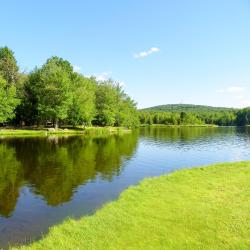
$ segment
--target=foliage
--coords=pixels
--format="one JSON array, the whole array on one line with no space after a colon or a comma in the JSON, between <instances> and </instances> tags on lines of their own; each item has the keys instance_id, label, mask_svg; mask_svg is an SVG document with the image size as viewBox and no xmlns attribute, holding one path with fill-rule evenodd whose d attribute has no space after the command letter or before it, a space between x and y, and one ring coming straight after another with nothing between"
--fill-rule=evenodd
<instances>
[{"instance_id":1,"label":"foliage","mask_svg":"<svg viewBox=\"0 0 250 250\"><path fill-rule=\"evenodd\" d=\"M60 58L56 57L52 57L43 65L41 69L37 70L34 72L36 80L33 86L35 95L37 98L38 102L37 106L38 110L38 115L44 120L50 120L54 123L57 128L59 120L67 119L68 112L72 99L72 93L70 89L73 83L73 68L70 63Z\"/></svg>"},{"instance_id":2,"label":"foliage","mask_svg":"<svg viewBox=\"0 0 250 250\"><path fill-rule=\"evenodd\" d=\"M242 126L249 125L250 125L250 108L246 108L244 109L243 109L238 112L237 119L237 124Z\"/></svg>"},{"instance_id":3,"label":"foliage","mask_svg":"<svg viewBox=\"0 0 250 250\"><path fill-rule=\"evenodd\" d=\"M40 68L36 68L28 74L23 74L19 73L17 63L13 53L7 46L0 49L0 65L1 87L0 122L8 122L14 125L45 125L50 122L56 127L64 124L76 126L81 125L88 126L92 125L105 126L123 126L129 128L138 127L140 123L145 124L186 125L204 125L209 124L213 125L226 126L238 125L242 126L249 125L250 121L249 109L240 110L229 108L224 108L185 104L165 105L157 106L137 111L135 102L127 95L119 84L111 79L106 81L99 81L93 77L89 78L73 71L73 66L67 61L61 58L54 56L47 60L45 64Z\"/></svg>"},{"instance_id":4,"label":"foliage","mask_svg":"<svg viewBox=\"0 0 250 250\"><path fill-rule=\"evenodd\" d=\"M13 50L12 52L8 47L1 47L0 50L0 73L7 82L8 85L15 84L17 83L19 74L18 72L18 68L16 60L14 54Z\"/></svg>"},{"instance_id":5,"label":"foliage","mask_svg":"<svg viewBox=\"0 0 250 250\"><path fill-rule=\"evenodd\" d=\"M139 125L139 122L135 102L126 94L124 92L119 84L109 80L109 81L97 84L96 99L96 104L97 114L95 123L98 125L115 126L113 125L120 126L131 127L135 127Z\"/></svg>"},{"instance_id":6,"label":"foliage","mask_svg":"<svg viewBox=\"0 0 250 250\"><path fill-rule=\"evenodd\" d=\"M232 111L236 109L230 108L218 107L214 107L202 105L184 104L168 104L166 105L161 105L148 108L144 109L141 110L146 111L156 111L175 112L181 112L200 113L215 112Z\"/></svg>"},{"instance_id":7,"label":"foliage","mask_svg":"<svg viewBox=\"0 0 250 250\"><path fill-rule=\"evenodd\" d=\"M19 101L16 97L16 87L13 85L7 85L7 81L1 77L1 74L0 76L0 119L0 123L6 122L9 119L14 118L15 115L14 112L15 107L18 105Z\"/></svg>"},{"instance_id":8,"label":"foliage","mask_svg":"<svg viewBox=\"0 0 250 250\"><path fill-rule=\"evenodd\" d=\"M1 90L0 122L12 119L11 123L15 125L37 125L51 123L56 127L61 124L73 125L74 126L81 125L88 126L93 124L101 126L124 126L129 128L139 126L139 120L135 102L129 98L129 97L116 82L110 80L102 82L98 82L94 77L88 78L78 73L74 72L71 64L67 61L61 58L54 56L47 60L45 64L40 68L36 68L28 74L22 74L18 73L18 69L14 53L6 47L0 49L0 60ZM20 99L20 103L14 102L15 95ZM7 83L3 83L2 77Z\"/></svg>"},{"instance_id":9,"label":"foliage","mask_svg":"<svg viewBox=\"0 0 250 250\"><path fill-rule=\"evenodd\" d=\"M95 83L92 79L86 78L80 75L79 75L77 76L76 77L75 82L72 89L73 95L72 103L71 104L68 113L68 117L69 123L74 125L75 126L79 124L90 125L95 116L95 95L96 87Z\"/></svg>"},{"instance_id":10,"label":"foliage","mask_svg":"<svg viewBox=\"0 0 250 250\"><path fill-rule=\"evenodd\" d=\"M144 180L140 185L130 188L124 192L118 200L107 205L94 215L77 220L67 220L61 225L53 227L45 238L28 246L24 246L18 249L93 249L97 250L108 249L249 249L250 219L249 211L250 207L249 197L250 193L250 163L246 162L236 163L218 164L213 166L183 170L164 176Z\"/></svg>"},{"instance_id":11,"label":"foliage","mask_svg":"<svg viewBox=\"0 0 250 250\"><path fill-rule=\"evenodd\" d=\"M190 105L190 109L185 108L182 110L182 106L172 105L177 108L171 109L174 111L164 111L152 109L145 109L139 111L140 122L143 124L155 124L178 125L203 125L207 124L223 126L227 126L238 125L237 120L237 115L239 111L233 109L213 108L201 106Z\"/></svg>"}]
</instances>

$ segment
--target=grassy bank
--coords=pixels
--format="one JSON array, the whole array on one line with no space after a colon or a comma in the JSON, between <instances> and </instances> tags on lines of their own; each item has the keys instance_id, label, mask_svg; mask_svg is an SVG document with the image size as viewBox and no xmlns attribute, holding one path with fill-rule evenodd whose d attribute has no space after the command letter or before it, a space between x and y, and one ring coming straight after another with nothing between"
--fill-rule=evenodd
<instances>
[{"instance_id":1,"label":"grassy bank","mask_svg":"<svg viewBox=\"0 0 250 250\"><path fill-rule=\"evenodd\" d=\"M124 133L128 133L131 131L127 129L120 127L92 127L80 128L81 127L73 129L73 128L69 129L65 128L66 129L56 129L58 130L50 129L21 129L0 129L0 136L37 136L58 135L96 135L109 134Z\"/></svg>"},{"instance_id":2,"label":"grassy bank","mask_svg":"<svg viewBox=\"0 0 250 250\"><path fill-rule=\"evenodd\" d=\"M143 180L139 185L124 191L118 200L106 205L93 216L85 217L79 220L67 220L61 225L53 227L45 238L21 249L101 249L174 249L250 249L250 162L220 164L211 166L178 171L165 176Z\"/></svg>"}]
</instances>

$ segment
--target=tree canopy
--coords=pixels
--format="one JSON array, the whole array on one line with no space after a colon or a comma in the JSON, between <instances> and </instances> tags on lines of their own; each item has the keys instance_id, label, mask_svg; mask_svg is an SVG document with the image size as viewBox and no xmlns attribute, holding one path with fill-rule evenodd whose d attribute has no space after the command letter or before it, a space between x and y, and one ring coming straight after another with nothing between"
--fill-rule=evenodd
<instances>
[{"instance_id":1,"label":"tree canopy","mask_svg":"<svg viewBox=\"0 0 250 250\"><path fill-rule=\"evenodd\" d=\"M53 123L56 128L61 124L71 125L75 126L80 125L116 126L134 127L139 125L139 120L135 102L127 95L119 84L111 79L101 82L92 77L86 77L81 74L74 72L73 67L68 61L56 56L49 58L40 68L36 68L27 74L22 74L18 72L18 68L14 54L9 48L5 47L0 49L0 95L1 99L0 108L0 123L7 122L16 125L20 124L33 125L43 125L48 122Z\"/></svg>"},{"instance_id":2,"label":"tree canopy","mask_svg":"<svg viewBox=\"0 0 250 250\"><path fill-rule=\"evenodd\" d=\"M48 59L41 67L37 67L27 74L20 73L15 57L14 52L7 47L2 47L0 50L0 124L6 123L17 126L20 125L44 125L51 122L56 128L61 125L71 125L75 126L79 125L116 126L124 126L130 128L136 127L140 124L192 125L212 124L222 126L228 126L237 125L241 126L250 125L250 108L242 109L220 108L188 104L174 104L157 106L141 110L137 110L135 101L130 98L124 91L119 83L111 79L104 81L99 81L94 77L87 77L74 71L70 62L59 57L55 56Z\"/></svg>"},{"instance_id":3,"label":"tree canopy","mask_svg":"<svg viewBox=\"0 0 250 250\"><path fill-rule=\"evenodd\" d=\"M8 85L15 84L17 84L19 72L18 74L19 67L18 69L16 58L15 60L14 52L7 47L3 47L1 48L0 49L0 75L6 80Z\"/></svg>"}]
</instances>

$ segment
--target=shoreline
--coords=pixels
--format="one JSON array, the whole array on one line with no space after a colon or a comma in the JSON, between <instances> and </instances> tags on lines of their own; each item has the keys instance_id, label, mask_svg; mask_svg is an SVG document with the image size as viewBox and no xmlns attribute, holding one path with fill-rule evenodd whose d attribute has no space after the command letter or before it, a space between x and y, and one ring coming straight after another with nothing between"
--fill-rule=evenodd
<instances>
[{"instance_id":1,"label":"shoreline","mask_svg":"<svg viewBox=\"0 0 250 250\"><path fill-rule=\"evenodd\" d=\"M11 249L93 249L97 250L106 249L187 249L248 249L250 245L249 239L250 227L249 215L250 203L246 198L250 195L250 161L223 163L185 169L175 171L169 174L145 179L135 186L131 186L120 195L118 199L103 206L93 215L83 217L78 220L68 219L61 224L53 226L45 237L28 245Z\"/></svg>"},{"instance_id":2,"label":"shoreline","mask_svg":"<svg viewBox=\"0 0 250 250\"><path fill-rule=\"evenodd\" d=\"M235 126L225 126L211 125L207 124L199 125L200 124L194 125L177 125L161 124L141 124L140 127L171 127L175 128L186 127L200 127L211 128L226 127L237 127Z\"/></svg>"},{"instance_id":3,"label":"shoreline","mask_svg":"<svg viewBox=\"0 0 250 250\"><path fill-rule=\"evenodd\" d=\"M73 129L71 128L69 129L65 128L54 130L56 129L50 128L33 128L35 129L27 128L6 128L0 129L0 137L31 136L38 136L45 137L51 135L102 135L115 134L119 134L130 133L132 130L121 127L87 127L85 128L77 128Z\"/></svg>"}]
</instances>

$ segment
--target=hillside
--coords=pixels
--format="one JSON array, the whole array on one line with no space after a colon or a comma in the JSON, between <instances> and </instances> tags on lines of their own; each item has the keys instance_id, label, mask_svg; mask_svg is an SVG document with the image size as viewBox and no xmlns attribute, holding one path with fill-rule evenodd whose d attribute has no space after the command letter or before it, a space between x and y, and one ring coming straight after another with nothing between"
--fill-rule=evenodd
<instances>
[{"instance_id":1,"label":"hillside","mask_svg":"<svg viewBox=\"0 0 250 250\"><path fill-rule=\"evenodd\" d=\"M217 112L230 111L234 111L237 109L231 108L219 107L215 107L202 105L184 104L166 104L168 105L163 105L155 106L143 109L140 110L143 111L156 111L175 112L187 112L191 113L210 112Z\"/></svg>"}]
</instances>

